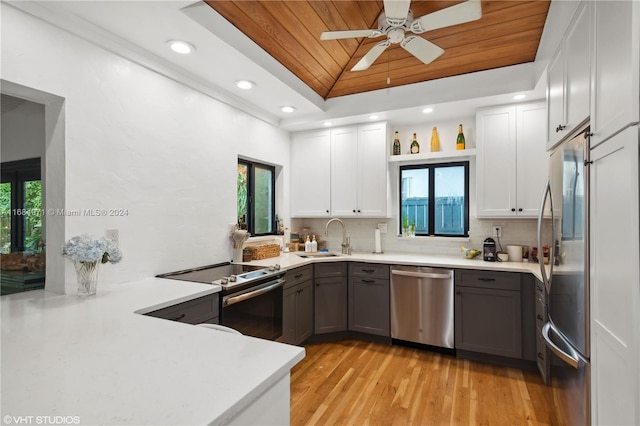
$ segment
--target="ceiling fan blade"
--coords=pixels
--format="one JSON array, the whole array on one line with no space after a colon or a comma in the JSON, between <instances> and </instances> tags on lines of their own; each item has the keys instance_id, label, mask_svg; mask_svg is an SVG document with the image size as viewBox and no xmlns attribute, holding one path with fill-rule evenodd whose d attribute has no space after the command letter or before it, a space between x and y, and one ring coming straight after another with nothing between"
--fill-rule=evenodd
<instances>
[{"instance_id":1,"label":"ceiling fan blade","mask_svg":"<svg viewBox=\"0 0 640 426\"><path fill-rule=\"evenodd\" d=\"M354 30L332 31L327 31L322 33L319 40L330 40L350 38L360 38L364 37L373 38L381 36L383 34L380 30L374 29L369 29L365 30Z\"/></svg>"},{"instance_id":2,"label":"ceiling fan blade","mask_svg":"<svg viewBox=\"0 0 640 426\"><path fill-rule=\"evenodd\" d=\"M378 43L364 55L361 59L350 71L360 71L368 69L375 61L391 44L387 39Z\"/></svg>"},{"instance_id":3,"label":"ceiling fan blade","mask_svg":"<svg viewBox=\"0 0 640 426\"><path fill-rule=\"evenodd\" d=\"M424 32L477 20L482 17L482 11L481 0L468 0L464 2L423 16L414 20L411 25L410 30L414 33L419 34Z\"/></svg>"},{"instance_id":4,"label":"ceiling fan blade","mask_svg":"<svg viewBox=\"0 0 640 426\"><path fill-rule=\"evenodd\" d=\"M421 61L427 65L444 53L444 50L436 45L418 36L408 36L400 43L402 47L416 57Z\"/></svg>"},{"instance_id":5,"label":"ceiling fan blade","mask_svg":"<svg viewBox=\"0 0 640 426\"><path fill-rule=\"evenodd\" d=\"M384 10L387 22L393 26L398 26L403 25L407 18L408 13L410 5L410 0L384 0Z\"/></svg>"}]
</instances>

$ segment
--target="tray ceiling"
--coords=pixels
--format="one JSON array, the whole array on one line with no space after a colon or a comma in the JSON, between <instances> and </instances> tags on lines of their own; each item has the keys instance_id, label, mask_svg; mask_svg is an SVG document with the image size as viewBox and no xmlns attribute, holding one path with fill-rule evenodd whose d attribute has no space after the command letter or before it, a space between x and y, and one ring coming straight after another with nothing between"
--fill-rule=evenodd
<instances>
[{"instance_id":1,"label":"tray ceiling","mask_svg":"<svg viewBox=\"0 0 640 426\"><path fill-rule=\"evenodd\" d=\"M217 0L205 2L325 99L409 84L534 61L551 0L521 1L500 1L482 0L482 18L475 21L423 33L419 35L444 49L444 54L429 64L424 64L396 44L391 45L366 71L349 71L365 53L385 37L320 41L322 31L377 28L378 15L383 11L383 1L348 1L344 0L324 1ZM411 8L415 18L459 3L460 1L412 1Z\"/></svg>"}]
</instances>

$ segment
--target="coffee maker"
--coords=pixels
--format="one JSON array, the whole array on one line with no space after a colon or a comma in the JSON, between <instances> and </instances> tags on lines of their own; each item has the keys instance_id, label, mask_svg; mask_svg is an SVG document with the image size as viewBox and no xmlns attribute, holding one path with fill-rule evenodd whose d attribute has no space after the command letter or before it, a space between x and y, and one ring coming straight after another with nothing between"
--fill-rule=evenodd
<instances>
[{"instance_id":1,"label":"coffee maker","mask_svg":"<svg viewBox=\"0 0 640 426\"><path fill-rule=\"evenodd\" d=\"M494 239L492 238L486 238L483 243L483 255L484 261L496 261L496 244Z\"/></svg>"}]
</instances>

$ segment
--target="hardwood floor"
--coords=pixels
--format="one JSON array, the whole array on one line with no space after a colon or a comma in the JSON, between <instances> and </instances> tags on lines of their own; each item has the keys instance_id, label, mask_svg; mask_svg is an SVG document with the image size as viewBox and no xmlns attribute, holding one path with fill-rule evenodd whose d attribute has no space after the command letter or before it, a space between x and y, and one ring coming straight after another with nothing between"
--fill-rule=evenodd
<instances>
[{"instance_id":1,"label":"hardwood floor","mask_svg":"<svg viewBox=\"0 0 640 426\"><path fill-rule=\"evenodd\" d=\"M345 340L337 342L306 345L306 358L291 371L291 425L526 425L546 425L553 424L549 410L548 390L537 373L457 359L453 356L401 346L392 346L355 340Z\"/></svg>"}]
</instances>

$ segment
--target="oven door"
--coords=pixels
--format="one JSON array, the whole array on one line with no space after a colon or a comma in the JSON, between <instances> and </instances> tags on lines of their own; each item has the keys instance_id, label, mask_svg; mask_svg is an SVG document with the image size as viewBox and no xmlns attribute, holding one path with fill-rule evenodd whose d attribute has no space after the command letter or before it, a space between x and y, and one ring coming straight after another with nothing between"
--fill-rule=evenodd
<instances>
[{"instance_id":1,"label":"oven door","mask_svg":"<svg viewBox=\"0 0 640 426\"><path fill-rule=\"evenodd\" d=\"M234 329L245 335L276 341L281 341L283 325L282 319L283 313L283 287L285 280L280 278L275 280L268 281L238 292L224 295L222 299L221 324Z\"/></svg>"}]
</instances>

